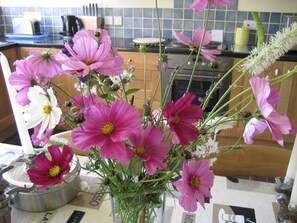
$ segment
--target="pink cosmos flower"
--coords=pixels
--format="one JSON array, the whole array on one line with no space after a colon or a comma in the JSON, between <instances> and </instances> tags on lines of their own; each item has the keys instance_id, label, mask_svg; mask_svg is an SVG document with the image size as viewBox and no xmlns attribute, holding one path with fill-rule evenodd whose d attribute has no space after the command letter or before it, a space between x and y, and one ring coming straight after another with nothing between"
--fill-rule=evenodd
<instances>
[{"instance_id":1,"label":"pink cosmos flower","mask_svg":"<svg viewBox=\"0 0 297 223\"><path fill-rule=\"evenodd\" d=\"M35 161L36 168L30 168L27 172L31 182L37 185L41 186L40 190L45 190L46 187L52 185L61 184L65 174L69 173L70 169L70 163L73 157L74 153L71 148L67 146L63 146L62 153L58 146L51 146L47 148L51 156L51 160L44 154L36 158Z\"/></svg>"},{"instance_id":2,"label":"pink cosmos flower","mask_svg":"<svg viewBox=\"0 0 297 223\"><path fill-rule=\"evenodd\" d=\"M62 72L61 64L57 61L56 60L54 56L48 52L36 52L32 51L28 54L31 54L26 58L30 61L31 61L35 69L43 76L49 78L51 78L58 74L61 74Z\"/></svg>"},{"instance_id":3,"label":"pink cosmos flower","mask_svg":"<svg viewBox=\"0 0 297 223\"><path fill-rule=\"evenodd\" d=\"M86 121L83 122L82 126L74 129L72 135L73 144L82 151L87 151L94 146L100 146L100 157L116 159L119 163L124 163L128 162L133 152L125 146L124 140L132 134L135 130L141 126L139 114L131 105L118 99L110 105L99 103L90 107L85 113ZM123 158L128 157L128 160Z\"/></svg>"},{"instance_id":4,"label":"pink cosmos flower","mask_svg":"<svg viewBox=\"0 0 297 223\"><path fill-rule=\"evenodd\" d=\"M66 42L65 46L71 56L70 58L65 54L61 52L56 55L56 60L62 64L62 68L66 74L71 75L78 75L83 77L87 75L92 71L105 75L110 75L112 76L121 74L124 68L124 64L123 59L118 53L115 49L111 48L111 41L106 41L99 44L98 41L94 38L83 35L79 38L76 38L73 48Z\"/></svg>"},{"instance_id":5,"label":"pink cosmos flower","mask_svg":"<svg viewBox=\"0 0 297 223\"><path fill-rule=\"evenodd\" d=\"M92 38L98 42L98 43L102 43L107 41L110 42L111 42L111 39L107 31L103 29L99 29L95 30L82 30L76 33L77 34L73 37L72 41L75 43L79 38L84 37L88 37Z\"/></svg>"},{"instance_id":6,"label":"pink cosmos flower","mask_svg":"<svg viewBox=\"0 0 297 223\"><path fill-rule=\"evenodd\" d=\"M180 98L175 102L169 102L166 108L163 112L164 117L168 118L168 125L172 132L173 140L173 144L189 145L190 141L197 139L199 132L197 128L192 124L202 118L203 112L201 108L197 105L191 105L192 101L195 99L195 95L190 93L186 93Z\"/></svg>"},{"instance_id":7,"label":"pink cosmos flower","mask_svg":"<svg viewBox=\"0 0 297 223\"><path fill-rule=\"evenodd\" d=\"M214 175L209 168L209 164L208 160L201 160L197 161L195 160L191 160L187 163L185 160L183 163L182 175L182 179L174 183L174 186L183 194L179 198L179 203L186 211L193 212L197 210L197 200L201 205L204 209L204 196L211 198L210 188L213 187Z\"/></svg>"},{"instance_id":8,"label":"pink cosmos flower","mask_svg":"<svg viewBox=\"0 0 297 223\"><path fill-rule=\"evenodd\" d=\"M202 43L202 40L203 34L205 30L204 28L199 28L197 29L196 29L193 36L193 40L192 40L181 32L179 33L175 32L175 30L173 30L173 36L180 42L191 47L194 47L199 48L200 46L202 47L208 45L211 41L211 32L206 30L205 35ZM201 50L201 54L208 60L212 62L214 61L215 54L216 55L222 54L221 53L221 52L217 50L213 50L205 49L202 48Z\"/></svg>"},{"instance_id":9,"label":"pink cosmos flower","mask_svg":"<svg viewBox=\"0 0 297 223\"><path fill-rule=\"evenodd\" d=\"M163 142L164 137L161 130L155 126L149 126L144 130L140 127L137 132L128 138L132 141L131 142L135 147L135 154L140 160L144 161L147 172L151 175L155 173L157 169L164 169L167 165L163 161L165 158L170 146L169 142Z\"/></svg>"},{"instance_id":10,"label":"pink cosmos flower","mask_svg":"<svg viewBox=\"0 0 297 223\"><path fill-rule=\"evenodd\" d=\"M252 77L249 81L251 85L256 101L260 111L263 118L257 121L255 119L251 119L247 124L244 131L244 137L245 143L250 144L252 140L253 135L261 134L265 130L263 124L264 122L272 134L273 137L282 147L284 142L283 138L279 133L286 134L292 134L296 133L296 129L292 127L292 125L287 115L283 114L279 114L274 107L280 99L280 94L274 89L270 87L268 77L264 78L256 77Z\"/></svg>"},{"instance_id":11,"label":"pink cosmos flower","mask_svg":"<svg viewBox=\"0 0 297 223\"><path fill-rule=\"evenodd\" d=\"M40 130L41 126L41 124L40 124L34 128L34 132L31 136L32 141L34 146L44 146L48 141L53 132L54 129L52 128L53 129L46 128L46 129L43 134L42 134L40 138L37 137L38 134Z\"/></svg>"},{"instance_id":12,"label":"pink cosmos flower","mask_svg":"<svg viewBox=\"0 0 297 223\"><path fill-rule=\"evenodd\" d=\"M168 55L166 54L162 54L160 58L158 60L157 69L160 70L160 63L162 60L162 70L165 72L167 70L168 66Z\"/></svg>"},{"instance_id":13,"label":"pink cosmos flower","mask_svg":"<svg viewBox=\"0 0 297 223\"><path fill-rule=\"evenodd\" d=\"M227 6L231 4L233 4L228 0L198 0L194 1L190 7L190 8L196 11L200 12L204 10L205 10L208 5L209 2L212 6L212 7L217 8L219 4L220 5L223 6Z\"/></svg>"},{"instance_id":14,"label":"pink cosmos flower","mask_svg":"<svg viewBox=\"0 0 297 223\"><path fill-rule=\"evenodd\" d=\"M29 88L39 84L38 83L42 80L40 80L40 74L30 61L23 59L24 60L19 60L14 63L16 67L16 71L12 73L9 79L9 81L10 85L14 87L18 92L16 96L16 99L19 104L23 106L28 105L30 102L28 95Z\"/></svg>"}]
</instances>

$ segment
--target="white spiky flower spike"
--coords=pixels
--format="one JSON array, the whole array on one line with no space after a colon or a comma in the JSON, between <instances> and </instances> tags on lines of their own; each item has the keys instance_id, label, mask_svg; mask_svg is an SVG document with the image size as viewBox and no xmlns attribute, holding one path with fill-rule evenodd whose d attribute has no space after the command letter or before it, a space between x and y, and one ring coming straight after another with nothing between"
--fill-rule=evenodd
<instances>
[{"instance_id":1,"label":"white spiky flower spike","mask_svg":"<svg viewBox=\"0 0 297 223\"><path fill-rule=\"evenodd\" d=\"M244 64L242 64L241 69L244 70L248 70L252 74L256 76L263 72L263 71L269 67L278 59L282 56L297 44L297 22L293 22L289 28L286 28L281 31L278 31L275 35L271 36L268 44L264 44L260 47L258 47L251 51L251 54Z\"/></svg>"}]
</instances>

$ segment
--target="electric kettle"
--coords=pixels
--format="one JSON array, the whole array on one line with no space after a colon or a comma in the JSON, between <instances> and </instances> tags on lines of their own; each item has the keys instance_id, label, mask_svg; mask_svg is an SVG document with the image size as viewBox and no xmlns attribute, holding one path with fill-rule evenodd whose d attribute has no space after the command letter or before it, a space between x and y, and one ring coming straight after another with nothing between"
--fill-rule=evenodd
<instances>
[{"instance_id":1,"label":"electric kettle","mask_svg":"<svg viewBox=\"0 0 297 223\"><path fill-rule=\"evenodd\" d=\"M77 32L83 28L83 23L82 25L81 19L73 15L62 15L61 18L62 18L63 26L63 32L59 33L65 37L73 37L75 34Z\"/></svg>"}]
</instances>

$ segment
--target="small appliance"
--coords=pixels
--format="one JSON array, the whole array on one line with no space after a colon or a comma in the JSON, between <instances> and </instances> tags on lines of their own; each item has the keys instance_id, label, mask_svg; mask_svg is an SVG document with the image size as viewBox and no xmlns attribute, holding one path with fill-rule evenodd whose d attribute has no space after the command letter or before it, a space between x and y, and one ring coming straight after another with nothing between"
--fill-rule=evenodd
<instances>
[{"instance_id":1,"label":"small appliance","mask_svg":"<svg viewBox=\"0 0 297 223\"><path fill-rule=\"evenodd\" d=\"M13 33L16 34L36 35L37 35L41 34L40 27L40 23L36 19L22 18L14 18L12 22L13 26Z\"/></svg>"},{"instance_id":2,"label":"small appliance","mask_svg":"<svg viewBox=\"0 0 297 223\"><path fill-rule=\"evenodd\" d=\"M75 34L77 32L83 28L83 23L82 25L81 19L73 15L62 15L61 18L62 18L63 28L63 32L59 33L64 37L73 37Z\"/></svg>"}]
</instances>

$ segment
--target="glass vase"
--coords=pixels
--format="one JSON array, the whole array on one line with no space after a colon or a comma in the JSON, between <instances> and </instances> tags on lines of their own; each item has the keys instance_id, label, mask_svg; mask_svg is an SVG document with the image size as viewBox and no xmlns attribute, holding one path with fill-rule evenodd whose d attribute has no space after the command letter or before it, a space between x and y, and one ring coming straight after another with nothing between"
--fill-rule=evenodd
<instances>
[{"instance_id":1,"label":"glass vase","mask_svg":"<svg viewBox=\"0 0 297 223\"><path fill-rule=\"evenodd\" d=\"M165 199L166 198L165 193L154 193L150 194L142 195L131 198L133 197L125 197L123 196L119 197L111 195L112 210L113 218L113 223L163 223L164 221Z\"/></svg>"}]
</instances>

